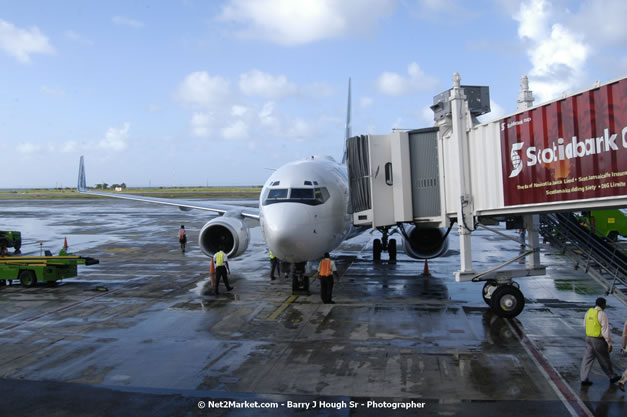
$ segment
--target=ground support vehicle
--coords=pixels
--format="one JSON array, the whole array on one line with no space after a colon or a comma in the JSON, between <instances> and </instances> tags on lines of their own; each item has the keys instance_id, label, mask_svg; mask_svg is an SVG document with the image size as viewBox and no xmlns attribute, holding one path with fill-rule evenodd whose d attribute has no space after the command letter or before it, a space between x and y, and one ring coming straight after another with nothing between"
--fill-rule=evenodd
<instances>
[{"instance_id":1,"label":"ground support vehicle","mask_svg":"<svg viewBox=\"0 0 627 417\"><path fill-rule=\"evenodd\" d=\"M39 282L46 282L53 283L63 279L77 276L77 265L91 265L100 263L98 259L73 255L65 256L18 256L0 257L0 287L12 282L14 280L19 280L23 286L28 287L34 286Z\"/></svg>"}]
</instances>

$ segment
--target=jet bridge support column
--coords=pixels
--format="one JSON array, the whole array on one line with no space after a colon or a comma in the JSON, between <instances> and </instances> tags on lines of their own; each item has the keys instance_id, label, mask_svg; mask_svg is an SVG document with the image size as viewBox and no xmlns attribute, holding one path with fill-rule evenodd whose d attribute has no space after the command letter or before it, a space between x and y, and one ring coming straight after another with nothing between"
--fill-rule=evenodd
<instances>
[{"instance_id":1,"label":"jet bridge support column","mask_svg":"<svg viewBox=\"0 0 627 417\"><path fill-rule=\"evenodd\" d=\"M453 76L454 84L450 97L452 122L453 126L453 135L451 139L456 141L457 155L459 170L459 193L460 197L457 208L457 218L460 246L460 253L461 269L455 273L457 281L467 280L463 276L470 277L476 275L472 267L472 252L471 233L474 228L474 222L471 192L470 178L469 155L467 135L467 122L466 117L468 113L466 97L461 87L461 78L457 72Z\"/></svg>"},{"instance_id":2,"label":"jet bridge support column","mask_svg":"<svg viewBox=\"0 0 627 417\"><path fill-rule=\"evenodd\" d=\"M534 251L527 256L526 264L527 268L532 269L540 268L539 226L540 222L539 215L527 215L523 216L525 226L527 230L527 247ZM523 111L529 109L533 106L534 98L532 92L529 88L528 79L526 75L521 78L521 88L517 102L517 111Z\"/></svg>"}]
</instances>

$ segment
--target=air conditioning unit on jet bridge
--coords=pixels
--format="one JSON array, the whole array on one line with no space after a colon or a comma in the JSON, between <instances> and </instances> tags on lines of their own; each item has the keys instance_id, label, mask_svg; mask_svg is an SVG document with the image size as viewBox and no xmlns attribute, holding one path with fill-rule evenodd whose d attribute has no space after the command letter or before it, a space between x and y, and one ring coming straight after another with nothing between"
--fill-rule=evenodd
<instances>
[{"instance_id":1,"label":"air conditioning unit on jet bridge","mask_svg":"<svg viewBox=\"0 0 627 417\"><path fill-rule=\"evenodd\" d=\"M358 226L379 227L392 226L402 222L410 222L432 227L447 227L445 217L441 212L442 203L441 198L438 147L438 128L427 128L409 131L395 131L388 135L372 135L351 137L347 141L347 156L353 223Z\"/></svg>"}]
</instances>

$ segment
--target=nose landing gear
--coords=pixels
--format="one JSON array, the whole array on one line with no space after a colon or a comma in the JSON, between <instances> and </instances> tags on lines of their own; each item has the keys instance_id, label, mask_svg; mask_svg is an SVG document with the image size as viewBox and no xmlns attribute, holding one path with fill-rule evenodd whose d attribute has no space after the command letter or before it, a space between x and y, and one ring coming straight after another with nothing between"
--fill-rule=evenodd
<instances>
[{"instance_id":1,"label":"nose landing gear","mask_svg":"<svg viewBox=\"0 0 627 417\"><path fill-rule=\"evenodd\" d=\"M292 295L310 295L309 286L309 278L305 274L305 269L306 263L302 262L300 263L292 264L291 270L292 282Z\"/></svg>"}]
</instances>

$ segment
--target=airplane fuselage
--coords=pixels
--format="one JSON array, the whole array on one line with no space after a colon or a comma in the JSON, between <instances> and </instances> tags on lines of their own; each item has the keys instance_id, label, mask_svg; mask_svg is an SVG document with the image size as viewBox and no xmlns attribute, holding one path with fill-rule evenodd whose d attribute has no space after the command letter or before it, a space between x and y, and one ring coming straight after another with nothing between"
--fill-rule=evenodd
<instances>
[{"instance_id":1,"label":"airplane fuselage","mask_svg":"<svg viewBox=\"0 0 627 417\"><path fill-rule=\"evenodd\" d=\"M335 162L331 157L321 156L306 160L289 163L276 170L265 183L260 196L260 225L267 246L279 259L293 263L303 262L321 258L325 253L333 250L344 240L352 235L355 230L352 223L352 216L349 212L349 200L348 179L346 166Z\"/></svg>"}]
</instances>

